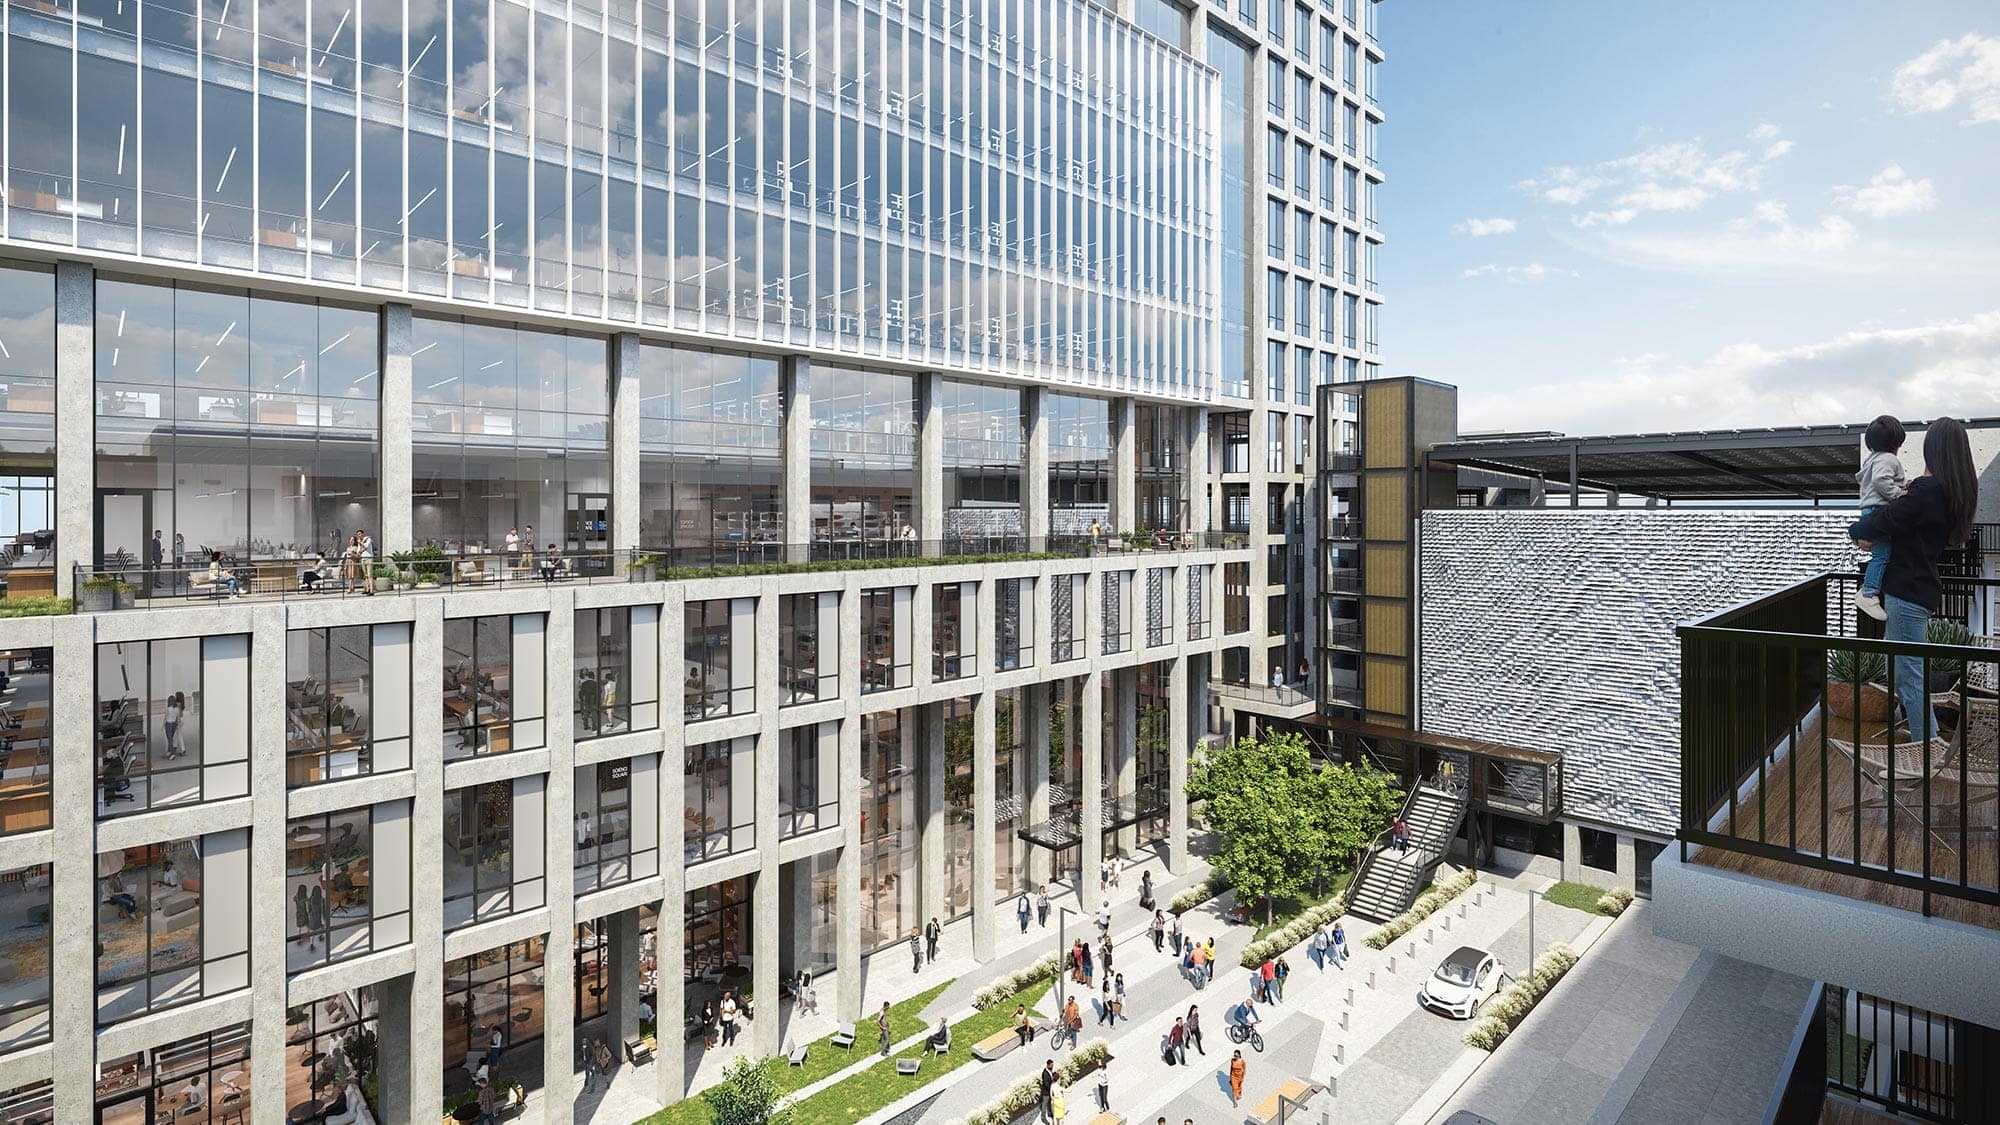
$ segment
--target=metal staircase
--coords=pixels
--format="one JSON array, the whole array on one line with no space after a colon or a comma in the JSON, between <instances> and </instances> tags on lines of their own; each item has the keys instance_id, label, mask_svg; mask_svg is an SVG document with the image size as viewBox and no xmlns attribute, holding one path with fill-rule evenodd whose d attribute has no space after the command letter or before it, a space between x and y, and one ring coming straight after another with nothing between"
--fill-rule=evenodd
<instances>
[{"instance_id":1,"label":"metal staircase","mask_svg":"<svg viewBox=\"0 0 2000 1125\"><path fill-rule=\"evenodd\" d=\"M1419 893L1433 881L1433 876L1459 832L1470 806L1470 796L1461 774L1449 774L1419 783L1407 797L1401 816L1410 831L1410 846L1405 853L1390 844L1387 830L1378 837L1363 858L1349 902L1349 912L1371 920L1385 921L1407 911Z\"/></svg>"}]
</instances>

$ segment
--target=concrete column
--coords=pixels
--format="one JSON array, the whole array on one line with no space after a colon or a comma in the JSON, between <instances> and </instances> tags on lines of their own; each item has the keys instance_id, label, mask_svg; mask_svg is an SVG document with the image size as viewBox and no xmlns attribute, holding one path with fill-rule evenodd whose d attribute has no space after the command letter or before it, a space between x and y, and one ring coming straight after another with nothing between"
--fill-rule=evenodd
<instances>
[{"instance_id":1,"label":"concrete column","mask_svg":"<svg viewBox=\"0 0 2000 1125\"><path fill-rule=\"evenodd\" d=\"M411 813L411 930L422 949L425 936L443 933L443 860L441 846L444 834L443 731L438 722L413 721L410 740L414 798ZM417 956L404 986L398 1025L408 1051L394 1055L385 1041L378 1050L379 1057L408 1072L401 1078L409 1094L409 1107L435 1107L441 1104L443 1085L442 1057L444 1028L440 1003L443 989L443 959L439 956ZM425 597L415 604L411 650L413 670L444 669L443 630L445 598ZM386 1104L383 1120L417 1119L415 1112L404 1118ZM552 717L563 696L554 690L547 708ZM382 1019L385 1030L391 1018L391 1010L385 1006Z\"/></svg>"},{"instance_id":2,"label":"concrete column","mask_svg":"<svg viewBox=\"0 0 2000 1125\"><path fill-rule=\"evenodd\" d=\"M1211 486L1208 411L1202 407L1191 406L1185 408L1187 423L1184 496L1188 531L1205 532L1213 528L1210 491Z\"/></svg>"},{"instance_id":3,"label":"concrete column","mask_svg":"<svg viewBox=\"0 0 2000 1125\"><path fill-rule=\"evenodd\" d=\"M611 493L610 546L620 551L639 547L641 518L640 491L639 418L641 401L640 378L640 340L635 333L618 333L609 340L610 428L608 447Z\"/></svg>"},{"instance_id":4,"label":"concrete column","mask_svg":"<svg viewBox=\"0 0 2000 1125\"><path fill-rule=\"evenodd\" d=\"M95 271L87 264L63 260L55 267L56 369L55 497L56 567L54 578L56 596L71 596L76 563L95 570L97 545L94 534L95 404L94 393ZM90 1114L88 1089L84 1090L84 1115ZM94 807L87 790L81 808Z\"/></svg>"},{"instance_id":5,"label":"concrete column","mask_svg":"<svg viewBox=\"0 0 2000 1125\"><path fill-rule=\"evenodd\" d=\"M811 416L810 409L811 361L803 356L790 356L782 362L783 414L780 441L781 484L780 489L781 516L786 544L797 546L811 543L813 525L811 505ZM800 546L798 556L802 560L806 555Z\"/></svg>"},{"instance_id":6,"label":"concrete column","mask_svg":"<svg viewBox=\"0 0 2000 1125\"><path fill-rule=\"evenodd\" d=\"M96 932L97 883L94 877L74 877L77 872L95 873L95 756L87 751L52 754L51 779L53 812L51 933L71 938L64 951L70 954L66 970L52 972L51 1023L56 1121L93 1121L96 973L84 970L89 937ZM95 728L94 677L83 670L95 668L95 618L70 616L53 620L54 668L77 671L52 677L51 720L54 729L81 733Z\"/></svg>"},{"instance_id":7,"label":"concrete column","mask_svg":"<svg viewBox=\"0 0 2000 1125\"><path fill-rule=\"evenodd\" d=\"M286 677L286 607L277 603L256 608L250 651L253 669L278 671L278 674L251 674L249 686L253 705L249 719L252 822L259 830L250 831L249 901L240 907L247 912L250 934L285 934L288 902L285 895L287 779L284 751L287 733ZM256 1106L287 1105L286 1028L282 1017L252 1019L250 1028L251 1100ZM277 999L286 995L287 971L281 943L262 943L250 958L250 986L258 1002L256 1016L277 1015Z\"/></svg>"},{"instance_id":8,"label":"concrete column","mask_svg":"<svg viewBox=\"0 0 2000 1125\"><path fill-rule=\"evenodd\" d=\"M976 697L973 719L973 836L971 896L974 958L982 964L994 958L1000 906L995 902L996 858L996 731L996 702L990 689Z\"/></svg>"},{"instance_id":9,"label":"concrete column","mask_svg":"<svg viewBox=\"0 0 2000 1125\"><path fill-rule=\"evenodd\" d=\"M1113 750L1112 760L1116 770L1114 790L1121 798L1133 798L1136 790L1137 676L1137 667L1128 667L1112 672L1114 714L1106 717ZM1118 848L1128 859L1137 846L1137 825L1119 829L1116 839Z\"/></svg>"},{"instance_id":10,"label":"concrete column","mask_svg":"<svg viewBox=\"0 0 2000 1125\"><path fill-rule=\"evenodd\" d=\"M942 376L935 373L915 375L917 434L913 504L913 514L919 539L927 544L944 538L944 472L943 461Z\"/></svg>"},{"instance_id":11,"label":"concrete column","mask_svg":"<svg viewBox=\"0 0 2000 1125\"><path fill-rule=\"evenodd\" d=\"M385 1121L417 1120L415 1093L412 1087L414 1064L420 1058L413 1048L412 1033L416 1020L429 1018L432 1023L441 1023L442 1013L424 1011L426 1006L413 1004L412 976L406 974L375 984L378 1016L378 1116ZM440 1069L437 1053L421 1056L432 1070ZM439 1104L441 1097L428 1104Z\"/></svg>"},{"instance_id":12,"label":"concrete column","mask_svg":"<svg viewBox=\"0 0 2000 1125\"><path fill-rule=\"evenodd\" d=\"M778 832L779 808L780 742L776 707L761 707L762 726L755 754L755 801L759 870L752 889L752 990L758 1001L756 1018L751 1021L751 1042L757 1054L768 1055L779 1052L781 1027L780 946L786 916L781 888ZM758 598L756 613L757 650L754 663L759 695L773 700L779 683L779 604L775 595Z\"/></svg>"},{"instance_id":13,"label":"concrete column","mask_svg":"<svg viewBox=\"0 0 2000 1125\"><path fill-rule=\"evenodd\" d=\"M861 646L861 584L858 576L849 578L842 591L839 613L840 695L845 707L839 737L840 812L843 844L838 861L836 979L831 999L837 1021L858 1021L862 1014L861 924L863 915L861 892L861 825L864 794L860 660Z\"/></svg>"},{"instance_id":14,"label":"concrete column","mask_svg":"<svg viewBox=\"0 0 2000 1125\"><path fill-rule=\"evenodd\" d=\"M608 1031L604 1034L615 1057L623 1058L622 1044L625 1040L637 1036L640 1028L639 993L641 985L640 958L640 924L638 907L617 912L606 920L605 946ZM657 1035L657 1039L664 1045L675 1040L673 1035Z\"/></svg>"},{"instance_id":15,"label":"concrete column","mask_svg":"<svg viewBox=\"0 0 2000 1125\"><path fill-rule=\"evenodd\" d=\"M1022 818L1023 826L1031 826L1049 819L1050 786L1049 749L1053 687L1049 682L1030 684L1023 689L1021 713L1017 718L1020 728L1020 760L1024 768L1026 803ZM1038 886L1050 880L1052 869L1051 854L1048 849L1031 845L1027 852L1027 877Z\"/></svg>"},{"instance_id":16,"label":"concrete column","mask_svg":"<svg viewBox=\"0 0 2000 1125\"><path fill-rule=\"evenodd\" d=\"M1166 860L1169 873L1178 876L1190 870L1187 846L1189 828L1186 792L1191 744L1190 729L1190 658L1184 657L1170 661L1168 676L1168 842Z\"/></svg>"},{"instance_id":17,"label":"concrete column","mask_svg":"<svg viewBox=\"0 0 2000 1125\"><path fill-rule=\"evenodd\" d=\"M914 923L921 927L933 915L942 918L946 913L945 859L946 845L944 726L941 704L923 704L914 709L917 714L916 772L919 786L920 896L918 905L921 918Z\"/></svg>"},{"instance_id":18,"label":"concrete column","mask_svg":"<svg viewBox=\"0 0 2000 1125\"><path fill-rule=\"evenodd\" d=\"M1024 459L1020 492L1023 516L1022 534L1032 541L1045 539L1050 533L1049 488L1049 440L1048 399L1051 392L1038 387L1030 387L1022 391L1022 415L1024 438Z\"/></svg>"},{"instance_id":19,"label":"concrete column","mask_svg":"<svg viewBox=\"0 0 2000 1125\"><path fill-rule=\"evenodd\" d=\"M1093 671L1082 677L1080 736L1082 750L1078 797L1081 803L1079 865L1075 888L1080 906L1087 912L1095 908L1101 896L1096 882L1103 860L1103 777L1101 743L1104 720L1102 701L1102 673Z\"/></svg>"},{"instance_id":20,"label":"concrete column","mask_svg":"<svg viewBox=\"0 0 2000 1125\"><path fill-rule=\"evenodd\" d=\"M548 708L547 732L551 764L544 790L544 842L546 902L549 929L544 961L543 1002L543 1100L545 1125L568 1125L573 1119L578 1051L573 1020L575 966L572 951L575 917L573 890L574 790L574 699L570 669L574 669L574 592L552 591L546 640L551 692Z\"/></svg>"},{"instance_id":21,"label":"concrete column","mask_svg":"<svg viewBox=\"0 0 2000 1125\"><path fill-rule=\"evenodd\" d=\"M1111 532L1121 533L1137 529L1136 522L1138 518L1136 486L1137 434L1135 399L1121 397L1111 400L1111 479L1109 504Z\"/></svg>"},{"instance_id":22,"label":"concrete column","mask_svg":"<svg viewBox=\"0 0 2000 1125\"><path fill-rule=\"evenodd\" d=\"M662 763L658 772L660 800L658 821L662 876L662 898L657 908L655 1006L660 1030L654 1063L655 1098L665 1107L685 1097L685 1063L681 1030L686 1007L683 971L685 928L685 728L680 718L684 706L682 676L669 673L662 686ZM683 584L669 584L663 605L659 639L659 668L681 669L685 627Z\"/></svg>"},{"instance_id":23,"label":"concrete column","mask_svg":"<svg viewBox=\"0 0 2000 1125\"><path fill-rule=\"evenodd\" d=\"M412 311L408 304L392 303L385 306L381 323L379 429L380 451L378 456L381 556L415 547L412 498L414 493Z\"/></svg>"}]
</instances>

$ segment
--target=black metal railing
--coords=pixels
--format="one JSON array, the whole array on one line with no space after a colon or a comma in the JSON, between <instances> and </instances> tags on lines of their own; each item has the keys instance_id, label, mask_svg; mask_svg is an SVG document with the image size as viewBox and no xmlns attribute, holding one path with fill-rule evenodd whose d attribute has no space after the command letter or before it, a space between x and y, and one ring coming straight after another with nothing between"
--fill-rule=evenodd
<instances>
[{"instance_id":1,"label":"black metal railing","mask_svg":"<svg viewBox=\"0 0 2000 1125\"><path fill-rule=\"evenodd\" d=\"M98 567L73 566L76 613L255 596L280 599L408 592L685 579L788 570L840 569L861 566L1091 557L1127 552L1243 549L1244 537L1220 532L1184 532L1160 535L966 536L937 540L892 539L824 540L798 544L746 541L619 550L403 554L350 565L339 559L284 558L258 559L225 558L215 563L149 566L125 557L106 558Z\"/></svg>"},{"instance_id":2,"label":"black metal railing","mask_svg":"<svg viewBox=\"0 0 2000 1125\"><path fill-rule=\"evenodd\" d=\"M1990 1049L1991 1033L1938 1013L1830 984L1819 987L1820 1066L1825 1089L1913 1118L1942 1122L1992 1120L1991 1058L1979 1058ZM1813 1060L1799 1058L1799 1086L1810 1080Z\"/></svg>"},{"instance_id":3,"label":"black metal railing","mask_svg":"<svg viewBox=\"0 0 2000 1125\"><path fill-rule=\"evenodd\" d=\"M1349 473L1358 471L1361 461L1359 453L1339 452L1321 454L1320 466L1326 472Z\"/></svg>"},{"instance_id":4,"label":"black metal railing","mask_svg":"<svg viewBox=\"0 0 2000 1125\"><path fill-rule=\"evenodd\" d=\"M1950 609L1988 606L2000 581L1947 576L1945 606L1924 643L1858 635L1851 600L1858 580L1852 575L1824 573L1678 629L1681 646L1681 847L1684 860L1693 845L1860 878L1883 887L1880 898L1934 913L1949 899L2000 908L2000 835L1994 822L1999 791L2000 653L1984 619L1952 621Z\"/></svg>"},{"instance_id":5,"label":"black metal railing","mask_svg":"<svg viewBox=\"0 0 2000 1125\"><path fill-rule=\"evenodd\" d=\"M1331 568L1327 573L1327 582L1329 591L1334 593L1357 594L1361 591L1362 585L1360 571L1355 568Z\"/></svg>"},{"instance_id":6,"label":"black metal railing","mask_svg":"<svg viewBox=\"0 0 2000 1125\"><path fill-rule=\"evenodd\" d=\"M1353 539L1359 537L1360 527L1360 521L1354 518L1340 517L1327 520L1324 531L1324 537L1330 539Z\"/></svg>"}]
</instances>

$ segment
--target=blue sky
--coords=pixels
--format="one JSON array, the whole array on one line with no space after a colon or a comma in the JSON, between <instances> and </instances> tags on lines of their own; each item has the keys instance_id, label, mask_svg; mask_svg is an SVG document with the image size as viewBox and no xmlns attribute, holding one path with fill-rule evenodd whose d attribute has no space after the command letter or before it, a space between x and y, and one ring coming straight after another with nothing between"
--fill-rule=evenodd
<instances>
[{"instance_id":1,"label":"blue sky","mask_svg":"<svg viewBox=\"0 0 2000 1125\"><path fill-rule=\"evenodd\" d=\"M1384 189L1380 192L1386 373L1434 378L1461 387L1461 428L1608 433L1856 421L1886 412L1909 418L2000 415L2000 5L1972 0L1896 4L1785 0L1720 2L1392 0L1381 9Z\"/></svg>"}]
</instances>

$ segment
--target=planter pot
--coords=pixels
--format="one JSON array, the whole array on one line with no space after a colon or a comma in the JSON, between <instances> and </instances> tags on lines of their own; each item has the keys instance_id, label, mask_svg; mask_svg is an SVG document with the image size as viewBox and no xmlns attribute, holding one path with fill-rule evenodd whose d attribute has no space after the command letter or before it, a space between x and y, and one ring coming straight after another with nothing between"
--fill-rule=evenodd
<instances>
[{"instance_id":1,"label":"planter pot","mask_svg":"<svg viewBox=\"0 0 2000 1125\"><path fill-rule=\"evenodd\" d=\"M658 581L658 567L654 564L648 564L641 566L628 567L628 575L631 581L640 582L649 582Z\"/></svg>"},{"instance_id":2,"label":"planter pot","mask_svg":"<svg viewBox=\"0 0 2000 1125\"><path fill-rule=\"evenodd\" d=\"M109 588L79 587L77 594L78 606L85 612L104 612L112 609L114 601L113 591Z\"/></svg>"},{"instance_id":3,"label":"planter pot","mask_svg":"<svg viewBox=\"0 0 2000 1125\"><path fill-rule=\"evenodd\" d=\"M1960 675L1958 670L1941 670L1932 669L1927 676L1927 691L1932 694L1937 694L1949 691L1957 685Z\"/></svg>"},{"instance_id":4,"label":"planter pot","mask_svg":"<svg viewBox=\"0 0 2000 1125\"><path fill-rule=\"evenodd\" d=\"M127 587L113 590L113 607L122 610L136 608L136 588Z\"/></svg>"},{"instance_id":5,"label":"planter pot","mask_svg":"<svg viewBox=\"0 0 2000 1125\"><path fill-rule=\"evenodd\" d=\"M1858 718L1863 724L1887 724L1892 714L1892 702L1885 688L1873 683L1863 683L1858 693L1854 684L1834 680L1827 685L1827 705L1830 716L1837 721L1844 720L1850 722Z\"/></svg>"}]
</instances>

